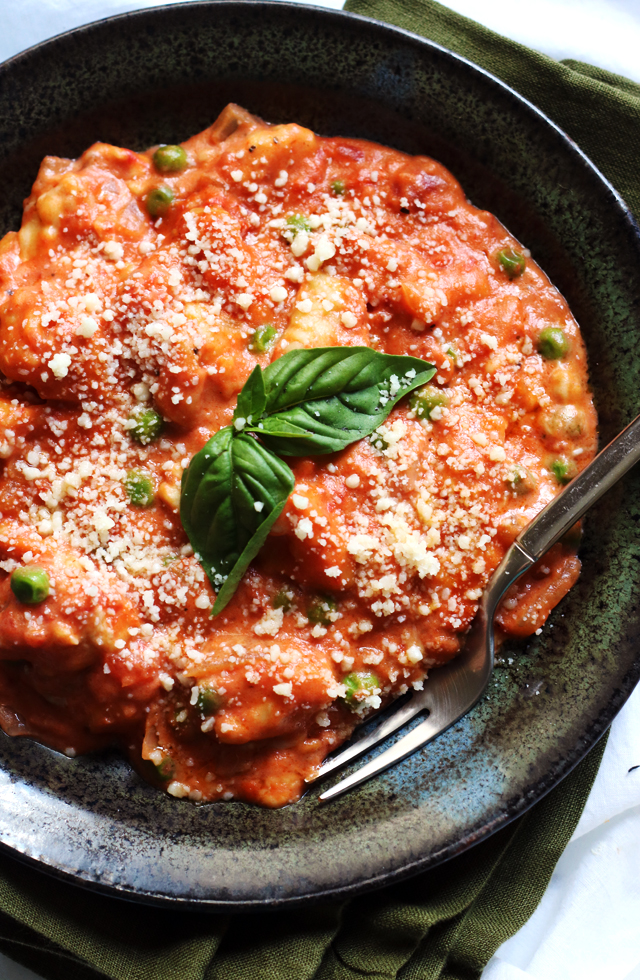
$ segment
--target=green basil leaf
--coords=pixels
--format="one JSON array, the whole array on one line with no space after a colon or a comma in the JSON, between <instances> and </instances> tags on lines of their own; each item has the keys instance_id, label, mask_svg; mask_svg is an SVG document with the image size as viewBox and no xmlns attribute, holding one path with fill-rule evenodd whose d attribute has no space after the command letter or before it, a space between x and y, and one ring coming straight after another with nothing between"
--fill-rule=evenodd
<instances>
[{"instance_id":1,"label":"green basil leaf","mask_svg":"<svg viewBox=\"0 0 640 980\"><path fill-rule=\"evenodd\" d=\"M191 461L183 478L180 512L181 521L198 559L203 566L218 596L212 614L217 615L231 598L242 576L264 542L270 529L282 510L294 486L294 477L289 466L248 434L235 434L233 427L228 426L216 433Z\"/></svg>"},{"instance_id":2,"label":"green basil leaf","mask_svg":"<svg viewBox=\"0 0 640 980\"><path fill-rule=\"evenodd\" d=\"M313 433L309 432L280 415L276 415L271 417L263 418L256 427L252 427L250 431L254 432L260 437L267 434L271 437L278 436L285 438L289 438L294 437L302 440L306 440L310 448Z\"/></svg>"},{"instance_id":3,"label":"green basil leaf","mask_svg":"<svg viewBox=\"0 0 640 980\"><path fill-rule=\"evenodd\" d=\"M266 396L263 375L261 368L258 364L247 380L238 397L233 417L234 421L238 419L242 419L249 423L260 419L266 407ZM240 428L244 428L244 424Z\"/></svg>"},{"instance_id":4,"label":"green basil leaf","mask_svg":"<svg viewBox=\"0 0 640 980\"><path fill-rule=\"evenodd\" d=\"M412 371L421 378L404 388L403 394L432 377L435 369L431 364L418 358L400 355L388 355L366 347L331 347L294 350L283 355L268 366L263 373L266 396L265 414L270 415L316 399L327 399L334 396L350 394L376 387L382 392L384 386L391 386L392 377L402 378ZM429 377L424 377L425 372L430 372Z\"/></svg>"},{"instance_id":5,"label":"green basil leaf","mask_svg":"<svg viewBox=\"0 0 640 980\"><path fill-rule=\"evenodd\" d=\"M385 421L394 405L406 394L430 380L435 372L435 366L417 358L383 354L367 348L329 348L323 349L293 351L274 362L264 373L268 412L254 430L272 450L282 455L312 455L336 452L369 435ZM271 370L288 358L292 359L276 372ZM298 364L298 373L291 375L291 366ZM318 392L327 392L331 397L318 397Z\"/></svg>"}]
</instances>

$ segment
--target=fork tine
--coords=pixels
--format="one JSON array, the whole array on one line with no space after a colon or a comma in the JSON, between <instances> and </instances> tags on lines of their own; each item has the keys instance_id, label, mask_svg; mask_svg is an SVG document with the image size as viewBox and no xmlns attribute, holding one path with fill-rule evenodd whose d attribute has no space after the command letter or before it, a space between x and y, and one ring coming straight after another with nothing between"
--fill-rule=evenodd
<instances>
[{"instance_id":1,"label":"fork tine","mask_svg":"<svg viewBox=\"0 0 640 980\"><path fill-rule=\"evenodd\" d=\"M323 777L376 745L423 711L435 712L438 718L436 734L443 731L473 705L487 683L492 667L492 658L485 664L485 657L482 625L485 619L480 615L467 636L465 646L460 656L429 674L422 692L414 693L409 701L386 718L373 732L357 741L323 764L311 782ZM483 674L482 683L477 680L472 680L470 689L458 690L460 683L456 678L463 663L467 665L472 675ZM458 701L462 706L457 714ZM419 724L414 731L423 729Z\"/></svg>"},{"instance_id":2,"label":"fork tine","mask_svg":"<svg viewBox=\"0 0 640 980\"><path fill-rule=\"evenodd\" d=\"M383 771L406 757L441 733L444 729L441 723L436 718L428 717L407 734L364 766L317 797L320 802L326 802L339 796L354 787ZM450 721L445 727L455 722L456 718Z\"/></svg>"},{"instance_id":3,"label":"fork tine","mask_svg":"<svg viewBox=\"0 0 640 980\"><path fill-rule=\"evenodd\" d=\"M323 793L318 797L319 801L324 802L333 799L400 761L420 747L433 739L443 730L440 724L429 716L407 734L401 738L393 745L381 753L368 763Z\"/></svg>"},{"instance_id":4,"label":"fork tine","mask_svg":"<svg viewBox=\"0 0 640 980\"><path fill-rule=\"evenodd\" d=\"M419 707L413 713L423 710L429 710L429 716L395 743L357 771L323 793L318 798L321 803L333 799L398 762L445 731L471 709L483 694L493 669L493 634L490 632L489 650L485 651L483 639L484 633L482 626L486 620L484 610L468 634L465 646L460 656L429 674L424 690L398 712L400 716L416 702ZM394 720L393 715L371 735L354 746L350 758L360 753L360 746L373 739L380 740L379 733L383 727ZM320 775L346 761L343 757L349 749L321 768ZM391 727L392 731L408 720L406 713L395 726ZM461 672L459 668L462 663L467 669ZM494 616L491 608L489 620Z\"/></svg>"},{"instance_id":5,"label":"fork tine","mask_svg":"<svg viewBox=\"0 0 640 980\"><path fill-rule=\"evenodd\" d=\"M408 702L378 725L368 736L363 737L323 764L312 781L321 778L382 741L428 707L425 696L426 692L421 692L420 694L416 693Z\"/></svg>"}]
</instances>

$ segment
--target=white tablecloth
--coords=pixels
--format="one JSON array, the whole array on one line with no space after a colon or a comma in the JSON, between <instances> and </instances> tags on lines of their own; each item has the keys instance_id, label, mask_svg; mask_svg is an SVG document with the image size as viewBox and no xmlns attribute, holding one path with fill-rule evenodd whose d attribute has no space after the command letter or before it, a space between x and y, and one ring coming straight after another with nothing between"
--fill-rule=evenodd
<instances>
[{"instance_id":1,"label":"white tablecloth","mask_svg":"<svg viewBox=\"0 0 640 980\"><path fill-rule=\"evenodd\" d=\"M640 980L640 769L629 771L640 764L640 686L613 723L602 766L575 834L558 865L540 905L528 923L497 952L482 974L485 980ZM570 58L590 62L640 82L640 0L531 0L523 4L507 0L451 0L445 5L514 39L559 59ZM107 15L157 5L154 0L0 0L3 30L0 39L0 62L40 40ZM37 980L35 974L0 955L1 980ZM310 0L320 6L341 8L344 0Z\"/></svg>"}]
</instances>

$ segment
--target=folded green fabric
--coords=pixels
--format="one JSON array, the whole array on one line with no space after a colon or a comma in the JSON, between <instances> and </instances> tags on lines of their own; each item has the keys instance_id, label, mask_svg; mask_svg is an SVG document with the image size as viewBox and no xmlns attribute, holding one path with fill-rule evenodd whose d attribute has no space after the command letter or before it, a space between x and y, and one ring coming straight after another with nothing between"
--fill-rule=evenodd
<instances>
[{"instance_id":1,"label":"folded green fabric","mask_svg":"<svg viewBox=\"0 0 640 980\"><path fill-rule=\"evenodd\" d=\"M524 816L457 858L407 881L343 903L331 903L299 910L234 916L198 914L155 909L89 893L41 874L0 855L0 950L51 980L93 980L103 976L119 980L397 980L469 980L477 977L495 950L527 920L540 901L554 868L577 823L598 769L606 739L602 739L579 766L557 787Z\"/></svg>"},{"instance_id":2,"label":"folded green fabric","mask_svg":"<svg viewBox=\"0 0 640 980\"><path fill-rule=\"evenodd\" d=\"M564 782L521 818L447 864L402 883L346 902L330 903L296 911L232 916L198 914L159 910L95 895L56 881L0 855L0 950L51 980L93 980L104 976L118 980L354 980L365 977L387 980L470 980L478 977L495 950L527 920L536 907L580 817L604 751L604 738ZM503 38L429 0L348 0L347 8L421 34L485 67L528 98L570 134L606 175L640 219L640 85L577 61L560 63Z\"/></svg>"}]
</instances>

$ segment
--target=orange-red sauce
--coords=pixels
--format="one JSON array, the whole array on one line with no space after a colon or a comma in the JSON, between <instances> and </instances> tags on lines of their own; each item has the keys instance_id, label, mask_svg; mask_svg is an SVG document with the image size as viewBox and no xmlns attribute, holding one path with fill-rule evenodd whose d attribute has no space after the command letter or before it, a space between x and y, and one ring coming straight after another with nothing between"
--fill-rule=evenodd
<instances>
[{"instance_id":1,"label":"orange-red sauce","mask_svg":"<svg viewBox=\"0 0 640 980\"><path fill-rule=\"evenodd\" d=\"M241 799L276 807L299 798L305 780L366 714L411 687L420 689L428 670L456 655L487 580L517 533L561 488L552 467L579 470L594 454L596 419L588 390L584 345L566 303L529 257L523 275L510 279L497 257L501 249L521 248L494 217L469 205L457 181L439 164L359 140L320 137L297 125L270 126L231 106L211 128L185 142L188 165L179 173L161 174L145 154L96 143L77 161L46 157L25 208L22 228L0 242L0 724L9 733L28 735L71 755L116 743L145 776L178 797ZM413 354L437 364L433 385L446 396L429 421L403 400L377 434L333 456L293 460L297 488L225 612L211 619L213 592L189 545L178 517L181 472L212 434L230 421L237 395L252 369L294 348L338 344ZM574 543L557 545L504 604L499 618L504 631L523 637L538 629L580 572ZM12 571L31 562L49 572L52 595L39 605L22 605L9 588ZM153 406L166 420L163 433L145 447L131 438L131 418L138 406ZM125 482L130 471L143 471L152 481L156 499L145 508L130 503ZM542 329L561 327L570 350L551 361L536 351ZM175 194L165 216L154 221L147 212L147 194L162 184ZM273 345L259 352L253 334L268 323L276 329ZM368 684L348 704L349 677L369 674Z\"/></svg>"}]
</instances>

